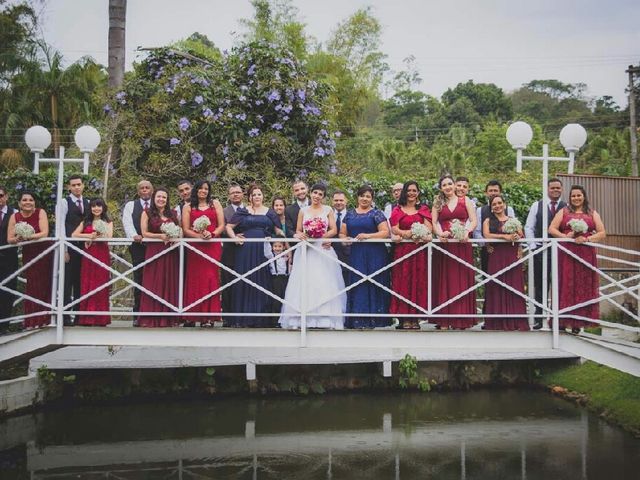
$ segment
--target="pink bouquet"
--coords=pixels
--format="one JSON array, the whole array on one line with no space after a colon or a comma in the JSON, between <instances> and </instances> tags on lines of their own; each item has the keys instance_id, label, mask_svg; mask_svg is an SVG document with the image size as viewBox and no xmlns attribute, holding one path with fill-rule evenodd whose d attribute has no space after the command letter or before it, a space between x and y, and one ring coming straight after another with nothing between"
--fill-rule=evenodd
<instances>
[{"instance_id":1,"label":"pink bouquet","mask_svg":"<svg viewBox=\"0 0 640 480\"><path fill-rule=\"evenodd\" d=\"M318 217L314 217L310 219L304 220L303 224L303 228L306 235L311 238L317 239L322 238L327 231L328 227L327 221Z\"/></svg>"}]
</instances>

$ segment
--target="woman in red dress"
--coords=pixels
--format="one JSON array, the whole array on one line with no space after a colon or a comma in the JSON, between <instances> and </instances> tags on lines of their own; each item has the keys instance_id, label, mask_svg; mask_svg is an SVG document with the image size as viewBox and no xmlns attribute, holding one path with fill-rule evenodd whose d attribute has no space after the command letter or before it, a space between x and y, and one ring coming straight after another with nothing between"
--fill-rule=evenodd
<instances>
[{"instance_id":1,"label":"woman in red dress","mask_svg":"<svg viewBox=\"0 0 640 480\"><path fill-rule=\"evenodd\" d=\"M473 247L468 241L469 233L475 229L477 222L474 205L468 197L458 197L455 193L454 179L450 174L440 178L439 184L440 192L436 198L432 210L432 220L435 232L441 242L440 246L445 250L456 257L468 263L473 265ZM437 251L434 255L433 276L435 285L433 285L434 297L436 305L443 304L474 285L474 271L465 265L443 253ZM438 314L463 315L473 315L476 311L476 296L474 290L437 311ZM454 329L464 329L473 326L475 322L474 317L453 317L436 319L438 326ZM452 227L456 219L464 230L464 236L453 244L448 241L453 239Z\"/></svg>"},{"instance_id":2,"label":"woman in red dress","mask_svg":"<svg viewBox=\"0 0 640 480\"><path fill-rule=\"evenodd\" d=\"M562 242L562 246L589 264L597 268L596 248L583 244L587 242L593 243L605 239L606 233L600 215L590 207L585 189L581 186L573 185L570 191L570 201L568 206L562 209L556 214L549 227L549 234L557 238L568 238L575 239L575 243L571 242ZM594 299L599 297L599 282L598 273L560 249L558 253L559 291L559 308L562 309ZM589 305L569 310L566 315L573 315L595 319L599 319L599 305L597 301ZM559 323L560 329L571 328L574 333L578 333L581 327L594 325L590 322L578 319L566 318L560 317ZM572 227L573 221L582 221L587 226L586 231L577 233Z\"/></svg>"},{"instance_id":3,"label":"woman in red dress","mask_svg":"<svg viewBox=\"0 0 640 480\"><path fill-rule=\"evenodd\" d=\"M9 220L7 237L9 243L14 244L36 240L48 237L49 233L49 226L47 216L44 210L36 207L35 197L33 193L28 191L22 191L19 197L19 211L13 214ZM26 280L25 294L29 296L50 304L52 293L52 282L53 253L49 252L25 270L22 274ZM26 265L50 246L51 242L40 242L32 244L26 244L22 246L22 264ZM24 327L28 329L42 327L48 325L51 319L51 313L27 317L24 321ZM47 311L51 309L29 300L24 299L24 316L40 312ZM22 222L26 223L32 227L35 233L27 239L17 235L15 229L17 224Z\"/></svg>"},{"instance_id":4,"label":"woman in red dress","mask_svg":"<svg viewBox=\"0 0 640 480\"><path fill-rule=\"evenodd\" d=\"M426 247L392 267L391 278L392 289L399 294L424 309L428 309L428 291L429 287L428 278L428 252ZM412 224L417 223L425 225L430 232L432 231L431 212L427 205L420 205L420 188L416 181L409 181L404 184L397 206L393 209L390 219L393 234L407 240L412 239ZM424 242L431 241L431 234L423 240L417 240L396 244L394 248L394 261L420 248ZM416 314L420 313L417 309L405 301L393 296L392 297L389 310L391 314ZM401 323L403 329L419 329L418 318L402 318Z\"/></svg>"},{"instance_id":5,"label":"woman in red dress","mask_svg":"<svg viewBox=\"0 0 640 480\"><path fill-rule=\"evenodd\" d=\"M497 239L505 241L498 243L492 243L488 245L488 264L487 273L491 275L506 268L522 257L522 250L520 244L512 243L523 237L522 229L514 233L505 233L503 227L509 218L506 213L506 204L502 195L496 195L490 199L491 216L483 221L483 238L488 239ZM485 285L485 314L503 314L507 315L526 314L526 305L524 297L520 296L501 285L492 281ZM488 330L510 330L529 331L528 319L524 316L507 318L489 317L485 319L484 327ZM522 265L520 264L503 273L497 278L520 293L524 293L524 279Z\"/></svg>"},{"instance_id":6,"label":"woman in red dress","mask_svg":"<svg viewBox=\"0 0 640 480\"><path fill-rule=\"evenodd\" d=\"M192 191L190 205L185 205L182 214L182 226L185 237L209 240L220 237L221 233L224 229L224 219L223 208L217 199L211 199L211 189L209 181L197 181ZM187 248L186 257L184 304L185 308L219 288L219 267L199 254ZM186 312L220 313L221 309L220 293L212 296L191 308ZM194 248L211 258L220 261L222 249L220 242L200 242L189 244ZM220 317L202 316L186 316L184 326L195 326L195 322L199 321L201 327L211 326L213 321ZM209 225L203 228L199 223L208 221ZM201 218L207 218L197 222Z\"/></svg>"},{"instance_id":7,"label":"woman in red dress","mask_svg":"<svg viewBox=\"0 0 640 480\"><path fill-rule=\"evenodd\" d=\"M176 239L170 237L162 231L162 225L167 224L179 225L175 212L169 206L168 201L169 195L167 189L159 188L154 191L152 203L148 211L142 213L141 220L141 230L144 238L162 240L162 242L149 242L146 248L145 261L157 255L171 247L171 242ZM178 250L174 249L170 252L164 254L144 266L142 286L173 306L178 306L179 256ZM141 294L140 311L158 313L158 315L146 316L141 315L138 321L139 327L170 327L179 323L177 317L163 316L161 312L172 312L170 308L142 291Z\"/></svg>"},{"instance_id":8,"label":"woman in red dress","mask_svg":"<svg viewBox=\"0 0 640 480\"><path fill-rule=\"evenodd\" d=\"M113 224L107 212L108 208L103 198L95 198L90 201L89 210L83 221L72 234L72 238L82 238L86 239L84 252L105 265L111 265L108 242L93 242L97 237L109 238L113 237ZM83 255L81 262L81 286L80 291L81 297L108 283L110 279L110 271L90 258ZM93 293L79 303L78 310L89 312L109 311L109 286ZM78 325L89 326L105 326L111 323L110 315L79 315ZM100 228L96 228L100 221L105 229L105 232L99 232Z\"/></svg>"}]
</instances>

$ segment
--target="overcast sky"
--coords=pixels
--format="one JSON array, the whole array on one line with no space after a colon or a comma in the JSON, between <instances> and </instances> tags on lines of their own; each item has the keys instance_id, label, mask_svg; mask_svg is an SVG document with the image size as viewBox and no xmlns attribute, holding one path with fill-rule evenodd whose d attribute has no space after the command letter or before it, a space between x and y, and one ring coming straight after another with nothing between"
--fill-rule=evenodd
<instances>
[{"instance_id":1,"label":"overcast sky","mask_svg":"<svg viewBox=\"0 0 640 480\"><path fill-rule=\"evenodd\" d=\"M361 7L370 6L384 27L382 48L392 69L402 69L402 59L414 54L423 81L420 88L429 94L439 97L446 89L471 79L475 82L492 82L508 92L531 80L553 78L569 83L582 82L588 84L588 96L612 95L621 106L628 105L625 90L628 80L625 70L628 65L640 62L640 0L451 0L447 1L413 0L293 0L308 33L320 41L325 41L339 22ZM136 57L135 48L162 46L185 37L196 31L206 35L220 48L230 48L239 29L238 20L252 15L250 0L128 0L127 23L127 62L129 66ZM41 14L44 38L62 52L69 62L85 55L92 55L99 63L107 64L108 0L47 0Z\"/></svg>"}]
</instances>

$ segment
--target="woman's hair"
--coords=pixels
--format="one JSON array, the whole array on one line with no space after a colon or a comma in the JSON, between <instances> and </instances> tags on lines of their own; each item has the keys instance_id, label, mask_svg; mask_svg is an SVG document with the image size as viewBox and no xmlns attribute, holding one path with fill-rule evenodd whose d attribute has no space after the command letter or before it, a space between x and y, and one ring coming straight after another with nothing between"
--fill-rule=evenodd
<instances>
[{"instance_id":1,"label":"woman's hair","mask_svg":"<svg viewBox=\"0 0 640 480\"><path fill-rule=\"evenodd\" d=\"M573 206L571 202L571 192L575 190L581 191L584 197L584 201L582 209L584 214L591 214L591 209L589 204L588 197L586 191L583 186L579 185L572 185L570 190L569 197L568 207L571 212L575 212L575 208Z\"/></svg>"},{"instance_id":2,"label":"woman's hair","mask_svg":"<svg viewBox=\"0 0 640 480\"><path fill-rule=\"evenodd\" d=\"M454 184L455 182L454 177L450 174L446 174L439 178L438 185L440 190L434 199L434 207L438 212L442 210L443 206L447 203L447 199L442 191L442 184L445 179L450 179Z\"/></svg>"},{"instance_id":3,"label":"woman's hair","mask_svg":"<svg viewBox=\"0 0 640 480\"><path fill-rule=\"evenodd\" d=\"M36 206L37 206L38 198L33 191L29 190L22 190L18 195L18 201L21 202L23 197L26 195L28 195L32 197Z\"/></svg>"},{"instance_id":4,"label":"woman's hair","mask_svg":"<svg viewBox=\"0 0 640 480\"><path fill-rule=\"evenodd\" d=\"M316 191L322 191L323 193L323 197L326 197L326 192L327 190L325 185L321 183L315 183L311 188L310 190L311 192Z\"/></svg>"},{"instance_id":5,"label":"woman's hair","mask_svg":"<svg viewBox=\"0 0 640 480\"><path fill-rule=\"evenodd\" d=\"M507 205L505 200L501 193L491 198L489 202L490 209L489 222L489 228L490 232L495 234L500 233L500 221L497 217L493 211L492 207L495 199L500 198L503 202L505 206L505 210L506 212Z\"/></svg>"},{"instance_id":6,"label":"woman's hair","mask_svg":"<svg viewBox=\"0 0 640 480\"><path fill-rule=\"evenodd\" d=\"M170 206L169 201L169 193L167 189L163 187L158 187L153 192L151 204L147 212L149 219L161 217L163 213L163 215L174 222L172 223L178 223L176 214ZM156 205L155 199L158 192L165 192L167 196L167 202L162 213Z\"/></svg>"},{"instance_id":7,"label":"woman's hair","mask_svg":"<svg viewBox=\"0 0 640 480\"><path fill-rule=\"evenodd\" d=\"M283 196L277 195L272 199L271 206L273 210L275 203L275 202L279 200L283 202L285 209L287 206L287 204L285 199Z\"/></svg>"},{"instance_id":8,"label":"woman's hair","mask_svg":"<svg viewBox=\"0 0 640 480\"><path fill-rule=\"evenodd\" d=\"M247 191L247 198L249 203L253 205L252 198L253 193L255 190L259 190L264 193L262 187L257 183L253 183L248 186Z\"/></svg>"},{"instance_id":9,"label":"woman's hair","mask_svg":"<svg viewBox=\"0 0 640 480\"><path fill-rule=\"evenodd\" d=\"M417 205L420 201L420 188L418 182L411 180L404 183L398 202L399 205L403 206L407 206L408 196L408 188L412 185L416 187L418 191Z\"/></svg>"},{"instance_id":10,"label":"woman's hair","mask_svg":"<svg viewBox=\"0 0 640 480\"><path fill-rule=\"evenodd\" d=\"M371 195L373 199L374 196L374 192L373 188L370 185L366 184L358 188L356 192L356 196L359 197L363 196L368 191Z\"/></svg>"},{"instance_id":11,"label":"woman's hair","mask_svg":"<svg viewBox=\"0 0 640 480\"><path fill-rule=\"evenodd\" d=\"M211 199L212 190L211 183L207 180L199 180L194 185L191 192L190 203L192 209L198 207L199 200L198 197L198 191L205 183L208 187L208 193L206 199L206 203L210 205ZM187 183L186 181L181 183Z\"/></svg>"},{"instance_id":12,"label":"woman's hair","mask_svg":"<svg viewBox=\"0 0 640 480\"><path fill-rule=\"evenodd\" d=\"M85 213L84 222L84 227L92 224L94 218L93 217L92 209L94 206L98 206L102 207L102 211L100 217L100 219L106 222L112 222L108 214L108 207L106 203L102 197L98 197L90 200L89 207Z\"/></svg>"}]
</instances>

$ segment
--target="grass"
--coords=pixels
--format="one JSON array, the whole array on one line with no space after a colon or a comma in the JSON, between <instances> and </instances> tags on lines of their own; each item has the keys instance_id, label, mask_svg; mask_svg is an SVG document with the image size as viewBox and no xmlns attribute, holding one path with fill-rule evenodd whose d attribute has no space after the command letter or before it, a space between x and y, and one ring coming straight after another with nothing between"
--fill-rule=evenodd
<instances>
[{"instance_id":1,"label":"grass","mask_svg":"<svg viewBox=\"0 0 640 480\"><path fill-rule=\"evenodd\" d=\"M541 378L542 383L548 387L559 386L576 393L586 396L588 408L595 411L604 417L622 426L640 437L640 378L619 371L593 362L587 362L581 365L570 366L553 372L543 374Z\"/></svg>"}]
</instances>

